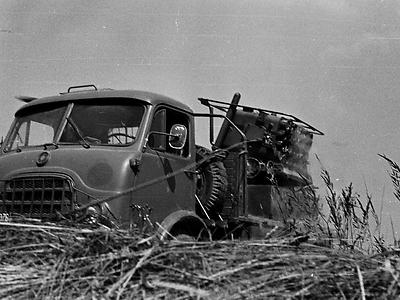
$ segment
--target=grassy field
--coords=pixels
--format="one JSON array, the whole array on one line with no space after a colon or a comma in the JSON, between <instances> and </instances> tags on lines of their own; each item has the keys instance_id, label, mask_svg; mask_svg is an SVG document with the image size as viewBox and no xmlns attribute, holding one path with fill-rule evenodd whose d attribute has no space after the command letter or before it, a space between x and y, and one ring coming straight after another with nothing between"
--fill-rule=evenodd
<instances>
[{"instance_id":1,"label":"grassy field","mask_svg":"<svg viewBox=\"0 0 400 300\"><path fill-rule=\"evenodd\" d=\"M152 299L242 299L291 298L396 299L399 295L400 259L395 249L369 255L356 250L346 250L333 247L323 247L303 242L304 237L288 236L284 238L249 241L190 242L172 241L164 243L150 237L141 237L127 232L85 228L61 227L48 224L1 224L0 298L5 299Z\"/></svg>"},{"instance_id":2,"label":"grassy field","mask_svg":"<svg viewBox=\"0 0 400 300\"><path fill-rule=\"evenodd\" d=\"M321 209L318 218L285 223L291 229L279 237L272 234L262 240L250 241L222 241L204 242L160 241L154 236L139 235L134 232L102 229L88 225L76 226L34 222L0 223L0 299L229 299L396 299L400 297L400 252L396 241L385 241L380 231L380 220L369 194L363 197L355 193L351 184L337 193L326 169L320 173L326 185L326 195L317 196L326 209ZM389 164L396 197L400 200L400 167L394 162L385 157Z\"/></svg>"}]
</instances>

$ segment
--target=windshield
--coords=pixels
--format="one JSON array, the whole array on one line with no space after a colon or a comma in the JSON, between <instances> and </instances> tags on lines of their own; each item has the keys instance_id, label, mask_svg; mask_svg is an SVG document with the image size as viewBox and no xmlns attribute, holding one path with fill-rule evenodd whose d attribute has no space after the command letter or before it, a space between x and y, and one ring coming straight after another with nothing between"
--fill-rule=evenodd
<instances>
[{"instance_id":1,"label":"windshield","mask_svg":"<svg viewBox=\"0 0 400 300\"><path fill-rule=\"evenodd\" d=\"M78 102L71 104L66 103L60 104L43 105L35 107L22 111L16 118L8 140L4 149L7 151L19 149L24 147L45 145L50 143L63 144L80 144L86 147L90 147L90 145L126 145L134 142L144 113L144 106L122 99L96 99L96 102L92 101Z\"/></svg>"},{"instance_id":2,"label":"windshield","mask_svg":"<svg viewBox=\"0 0 400 300\"><path fill-rule=\"evenodd\" d=\"M55 135L66 110L67 105L61 106L48 106L41 108L40 112L36 107L28 112L17 117L11 130L11 134L4 149L7 151L29 146L41 145L45 143L49 143L54 141Z\"/></svg>"}]
</instances>

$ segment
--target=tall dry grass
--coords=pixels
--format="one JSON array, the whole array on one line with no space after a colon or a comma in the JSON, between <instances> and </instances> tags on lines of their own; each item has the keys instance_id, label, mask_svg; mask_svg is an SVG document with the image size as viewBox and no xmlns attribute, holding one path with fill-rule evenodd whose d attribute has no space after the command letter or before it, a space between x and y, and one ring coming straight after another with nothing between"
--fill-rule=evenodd
<instances>
[{"instance_id":1,"label":"tall dry grass","mask_svg":"<svg viewBox=\"0 0 400 300\"><path fill-rule=\"evenodd\" d=\"M374 203L376 203L366 187L364 193L358 193L351 182L343 188L339 189L335 186L330 174L317 156L321 166L321 171L320 175L324 184L323 188L324 192L317 193L312 189L307 189L302 198L291 197L292 204L285 205L291 207L298 206L302 203L309 203L302 209L317 208L317 218L312 210L301 219L293 219L287 218L284 223L295 230L294 231L308 234L315 243L344 250L354 250L369 254L378 252L381 253L397 247L400 243L393 237L393 241L387 242L381 231L382 225L382 218L376 209ZM394 188L394 195L400 202L400 168L396 163L384 156L380 156L387 160L391 168L390 176L392 180Z\"/></svg>"}]
</instances>

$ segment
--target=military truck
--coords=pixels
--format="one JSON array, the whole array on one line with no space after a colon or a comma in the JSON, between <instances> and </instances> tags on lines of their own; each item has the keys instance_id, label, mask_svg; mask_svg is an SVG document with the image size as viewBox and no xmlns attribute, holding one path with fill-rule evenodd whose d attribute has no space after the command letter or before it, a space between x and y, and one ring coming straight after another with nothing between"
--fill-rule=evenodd
<instances>
[{"instance_id":1,"label":"military truck","mask_svg":"<svg viewBox=\"0 0 400 300\"><path fill-rule=\"evenodd\" d=\"M70 86L67 91L55 96L40 98L21 96L16 98L26 102L15 114L15 118L2 144L0 158L0 211L3 221L21 217L49 221L68 219L76 222L89 219L107 227L133 228L143 231L155 231L162 239L183 236L194 238L252 238L261 236L285 220L315 213L315 203L309 195L313 190L312 180L307 168L309 152L314 135L323 135L321 131L292 115L239 104L240 94L236 93L230 103L200 97L199 102L208 108L208 112L195 114L189 106L170 98L149 91L98 89L93 85ZM194 121L204 117L209 125L210 147L196 145ZM217 123L222 124L218 133L214 139L214 131Z\"/></svg>"}]
</instances>

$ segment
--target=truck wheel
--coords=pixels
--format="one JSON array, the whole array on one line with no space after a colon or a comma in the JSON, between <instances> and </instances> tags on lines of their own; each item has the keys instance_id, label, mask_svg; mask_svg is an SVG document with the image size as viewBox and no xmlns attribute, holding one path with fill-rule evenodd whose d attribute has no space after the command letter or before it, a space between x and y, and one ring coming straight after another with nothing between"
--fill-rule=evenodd
<instances>
[{"instance_id":1,"label":"truck wheel","mask_svg":"<svg viewBox=\"0 0 400 300\"><path fill-rule=\"evenodd\" d=\"M207 161L198 165L197 169L198 175L197 179L196 194L207 213L213 216L221 212L223 207L224 202L226 195L228 183L226 169L221 161L211 159L210 161ZM198 162L211 154L212 151L200 146L196 146L196 161ZM203 209L199 206L198 211L199 215L204 215Z\"/></svg>"},{"instance_id":2,"label":"truck wheel","mask_svg":"<svg viewBox=\"0 0 400 300\"><path fill-rule=\"evenodd\" d=\"M183 241L211 241L211 234L203 220L197 215L193 211L180 210L174 212L166 217L163 221L159 227L158 231L158 235L161 240L168 240L175 239Z\"/></svg>"}]
</instances>

